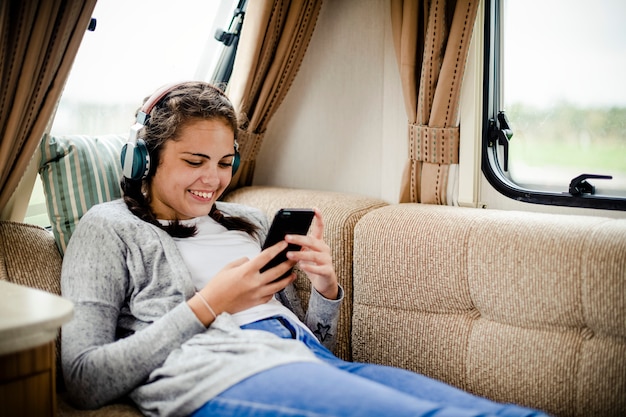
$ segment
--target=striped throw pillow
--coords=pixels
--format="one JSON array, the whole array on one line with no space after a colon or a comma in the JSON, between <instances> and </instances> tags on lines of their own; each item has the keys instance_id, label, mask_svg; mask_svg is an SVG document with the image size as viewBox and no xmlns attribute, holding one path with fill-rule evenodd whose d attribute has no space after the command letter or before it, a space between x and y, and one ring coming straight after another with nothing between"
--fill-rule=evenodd
<instances>
[{"instance_id":1,"label":"striped throw pillow","mask_svg":"<svg viewBox=\"0 0 626 417\"><path fill-rule=\"evenodd\" d=\"M126 140L126 135L86 136L82 135L62 136L45 135L40 145L41 155L39 174L43 184L48 214L51 222L52 230L61 254L65 252L69 239L80 219L93 205L116 199L121 197L120 180L121 176L120 151Z\"/></svg>"}]
</instances>

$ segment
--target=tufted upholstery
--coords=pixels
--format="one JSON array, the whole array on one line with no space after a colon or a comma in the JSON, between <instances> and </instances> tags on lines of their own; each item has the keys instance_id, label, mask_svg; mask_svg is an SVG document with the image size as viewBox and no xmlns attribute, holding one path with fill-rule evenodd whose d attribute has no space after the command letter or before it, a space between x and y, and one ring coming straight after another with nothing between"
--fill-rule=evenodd
<instances>
[{"instance_id":1,"label":"tufted upholstery","mask_svg":"<svg viewBox=\"0 0 626 417\"><path fill-rule=\"evenodd\" d=\"M516 403L542 409L559 416L613 416L626 415L626 220L408 204L384 207L366 214L355 227L354 256L354 311L352 339L354 360L396 365L425 374L498 401Z\"/></svg>"}]
</instances>

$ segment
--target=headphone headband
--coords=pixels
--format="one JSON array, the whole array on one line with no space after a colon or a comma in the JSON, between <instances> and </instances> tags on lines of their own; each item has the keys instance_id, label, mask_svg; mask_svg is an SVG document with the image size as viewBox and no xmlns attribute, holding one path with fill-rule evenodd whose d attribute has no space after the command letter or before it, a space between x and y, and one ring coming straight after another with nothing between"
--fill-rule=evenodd
<instances>
[{"instance_id":1,"label":"headphone headband","mask_svg":"<svg viewBox=\"0 0 626 417\"><path fill-rule=\"evenodd\" d=\"M137 118L137 122L142 124L142 126L145 125L150 116L152 110L163 98L177 87L181 85L181 83L171 83L163 86L156 90L146 101L138 113Z\"/></svg>"},{"instance_id":2,"label":"headphone headband","mask_svg":"<svg viewBox=\"0 0 626 417\"><path fill-rule=\"evenodd\" d=\"M185 83L171 83L164 85L158 89L147 99L138 113L137 118L137 122L145 125L150 116L150 114L154 107L168 94L179 86ZM224 92L218 88L212 85L208 84L208 86L225 98L228 99Z\"/></svg>"}]
</instances>

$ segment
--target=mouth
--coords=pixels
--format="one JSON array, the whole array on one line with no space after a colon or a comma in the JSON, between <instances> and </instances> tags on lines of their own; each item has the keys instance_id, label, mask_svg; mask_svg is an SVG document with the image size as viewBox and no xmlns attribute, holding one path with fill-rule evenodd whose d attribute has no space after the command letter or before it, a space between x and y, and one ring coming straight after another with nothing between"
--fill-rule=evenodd
<instances>
[{"instance_id":1,"label":"mouth","mask_svg":"<svg viewBox=\"0 0 626 417\"><path fill-rule=\"evenodd\" d=\"M190 193L194 196L203 200L210 200L213 198L214 192L198 191L193 190L189 190Z\"/></svg>"}]
</instances>

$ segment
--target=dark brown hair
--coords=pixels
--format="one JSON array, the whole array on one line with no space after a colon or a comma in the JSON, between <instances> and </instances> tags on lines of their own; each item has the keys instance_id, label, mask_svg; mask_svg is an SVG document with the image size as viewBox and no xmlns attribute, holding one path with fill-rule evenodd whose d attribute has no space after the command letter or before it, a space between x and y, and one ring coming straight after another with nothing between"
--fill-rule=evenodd
<instances>
[{"instance_id":1,"label":"dark brown hair","mask_svg":"<svg viewBox=\"0 0 626 417\"><path fill-rule=\"evenodd\" d=\"M191 237L197 232L195 226L185 226L175 219L165 226L158 221L150 206L151 199L150 187L154 174L158 168L162 151L166 142L170 140L178 140L181 129L188 123L198 120L211 120L218 119L224 121L232 130L236 141L238 128L238 119L231 102L220 89L208 83L197 81L180 83L174 87L160 100L154 105L144 126L139 132L138 137L144 140L150 156L150 168L146 178L139 180L124 178L121 181L124 201L131 212L143 220L164 230L173 237ZM214 204L208 215L229 230L235 230L244 231L251 235L256 236L257 232L256 226L244 218L228 216L221 213Z\"/></svg>"}]
</instances>

